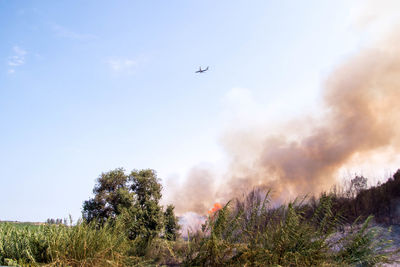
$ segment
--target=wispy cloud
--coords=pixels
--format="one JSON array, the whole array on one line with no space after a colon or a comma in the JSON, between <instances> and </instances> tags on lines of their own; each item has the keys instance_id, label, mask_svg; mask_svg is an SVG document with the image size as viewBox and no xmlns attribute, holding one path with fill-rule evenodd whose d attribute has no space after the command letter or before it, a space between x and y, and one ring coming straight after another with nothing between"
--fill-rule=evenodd
<instances>
[{"instance_id":1,"label":"wispy cloud","mask_svg":"<svg viewBox=\"0 0 400 267\"><path fill-rule=\"evenodd\" d=\"M107 62L110 68L115 72L122 73L122 72L127 73L132 73L137 65L137 62L134 60L126 58L112 58L114 59L109 59Z\"/></svg>"},{"instance_id":2,"label":"wispy cloud","mask_svg":"<svg viewBox=\"0 0 400 267\"><path fill-rule=\"evenodd\" d=\"M13 55L8 58L8 67L9 65L8 73L11 74L15 73L16 69L17 68L25 64L25 56L27 55L27 51L22 48L18 46L14 46L13 49Z\"/></svg>"},{"instance_id":3,"label":"wispy cloud","mask_svg":"<svg viewBox=\"0 0 400 267\"><path fill-rule=\"evenodd\" d=\"M57 24L53 24L52 27L53 30L57 36L70 39L79 40L86 40L95 39L96 37L95 35L86 33L79 33L71 30L65 27L61 26Z\"/></svg>"}]
</instances>

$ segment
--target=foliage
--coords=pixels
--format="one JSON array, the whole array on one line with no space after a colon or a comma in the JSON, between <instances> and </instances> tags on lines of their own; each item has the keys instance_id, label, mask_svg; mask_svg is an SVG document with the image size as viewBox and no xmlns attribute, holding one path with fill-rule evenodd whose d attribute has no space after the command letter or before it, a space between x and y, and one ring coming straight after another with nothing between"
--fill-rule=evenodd
<instances>
[{"instance_id":1,"label":"foliage","mask_svg":"<svg viewBox=\"0 0 400 267\"><path fill-rule=\"evenodd\" d=\"M62 224L63 222L63 220L61 218L53 219L55 218L50 218L46 220L46 223L49 224L55 224L59 225L57 224ZM65 223L66 225L66 220L64 220L64 225Z\"/></svg>"},{"instance_id":2,"label":"foliage","mask_svg":"<svg viewBox=\"0 0 400 267\"><path fill-rule=\"evenodd\" d=\"M186 253L184 262L184 266L320 266L324 265L335 266L340 266L357 263L363 265L368 265L375 262L381 262L387 260L382 249L376 249L381 245L374 242L374 238L367 229L369 220L357 231L339 238L333 238L337 231L337 227L341 224L341 219L332 212L332 199L326 195L319 200L310 218L304 217L309 208L309 204L304 200L297 200L288 204L275 208L270 205L268 192L263 198L260 191L255 190L248 195L246 199L227 204L215 214L209 217L203 231L191 236Z\"/></svg>"},{"instance_id":3,"label":"foliage","mask_svg":"<svg viewBox=\"0 0 400 267\"><path fill-rule=\"evenodd\" d=\"M97 181L97 183L93 190L95 197L84 202L83 207L83 217L88 223L95 220L101 224L105 223L107 220L114 219L125 209L131 208L133 204L134 193L130 189L128 176L124 173L124 169L120 168L101 174Z\"/></svg>"},{"instance_id":4,"label":"foliage","mask_svg":"<svg viewBox=\"0 0 400 267\"><path fill-rule=\"evenodd\" d=\"M72 227L61 225L42 225L34 228L30 227L19 228L12 224L0 224L0 264L11 264L11 262L17 263L23 265L27 264L36 265L44 263L55 266L111 266L109 265L122 266L137 261L135 257L129 256L130 242L125 236L120 234L120 226L107 224L99 228L93 223L78 222L78 224Z\"/></svg>"},{"instance_id":5,"label":"foliage","mask_svg":"<svg viewBox=\"0 0 400 267\"><path fill-rule=\"evenodd\" d=\"M375 229L368 227L372 218L374 218L371 215L362 225L354 224L352 226L349 233L340 240L342 244L342 249L335 255L337 262L342 262L348 265L357 265L372 266L378 263L387 261L387 256L384 250L389 247L390 242L387 240L380 240L378 237L379 232ZM360 229L354 229L358 227Z\"/></svg>"},{"instance_id":6,"label":"foliage","mask_svg":"<svg viewBox=\"0 0 400 267\"><path fill-rule=\"evenodd\" d=\"M179 235L179 231L180 227L178 223L178 218L175 216L174 211L174 206L172 205L168 205L165 212L164 213L164 235L166 239L171 241L175 241Z\"/></svg>"},{"instance_id":7,"label":"foliage","mask_svg":"<svg viewBox=\"0 0 400 267\"><path fill-rule=\"evenodd\" d=\"M94 191L96 196L84 204L84 219L75 225L67 224L47 224L39 225L0 223L0 264L12 266L146 266L336 266L371 266L377 263L389 261L387 250L390 242L378 237L377 229L369 226L373 218L366 215L373 212L378 220L386 217L395 218L396 214L392 207L399 197L400 171L385 183L376 187L365 188L366 180L363 176L353 179L351 185L356 194L348 194L349 190L335 191L321 194L319 198L302 198L280 206L272 205L269 192L254 190L243 198L230 201L223 208L209 216L201 231L189 234L187 242L179 238L177 219L174 214L174 207L170 204L164 212L159 203L161 196L161 186L155 172L151 170L133 171L127 176L121 168L100 175ZM354 222L349 227L347 222Z\"/></svg>"},{"instance_id":8,"label":"foliage","mask_svg":"<svg viewBox=\"0 0 400 267\"><path fill-rule=\"evenodd\" d=\"M119 220L123 228L122 231L130 239L135 241L135 249L132 249L132 253L143 256L153 239L159 236L163 230L164 216L160 203L162 187L155 171L150 169L140 170L134 170L129 174L125 174L124 169L120 168L101 174L93 191L95 197L83 203L83 218L88 222L96 221L100 226L107 222L114 223ZM176 238L178 229L178 225L173 210L173 206L168 206L166 213L168 216L168 226L165 230L164 236L170 239Z\"/></svg>"},{"instance_id":9,"label":"foliage","mask_svg":"<svg viewBox=\"0 0 400 267\"><path fill-rule=\"evenodd\" d=\"M162 216L162 209L159 203L161 196L161 185L156 175L155 171L148 169L146 170L132 171L129 177L132 183L131 189L135 194L135 201L131 210L129 218L130 220L128 228L129 233L129 237L133 239L138 238L146 239L146 240L154 238L160 232L163 223Z\"/></svg>"},{"instance_id":10,"label":"foliage","mask_svg":"<svg viewBox=\"0 0 400 267\"><path fill-rule=\"evenodd\" d=\"M379 185L366 188L366 178L358 176L351 180L350 188L343 190L334 190L329 194L332 198L333 205L332 209L334 213L340 213L350 223L354 221L359 217L366 219L370 215L374 215L374 220L381 223L400 223L400 211L398 208L400 204L400 169L395 174L384 183ZM356 190L356 194L349 194L346 192L352 191Z\"/></svg>"}]
</instances>

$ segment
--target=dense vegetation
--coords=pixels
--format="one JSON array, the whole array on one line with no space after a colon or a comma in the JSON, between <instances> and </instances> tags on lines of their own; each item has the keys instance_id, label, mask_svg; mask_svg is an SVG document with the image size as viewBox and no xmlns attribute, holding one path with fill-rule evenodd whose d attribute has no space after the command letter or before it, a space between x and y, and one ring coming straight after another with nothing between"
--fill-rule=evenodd
<instances>
[{"instance_id":1,"label":"dense vegetation","mask_svg":"<svg viewBox=\"0 0 400 267\"><path fill-rule=\"evenodd\" d=\"M350 181L350 185L344 190L333 190L330 195L331 195L333 202L333 208L335 212L339 212L349 221L353 221L360 217L364 219L370 215L374 215L375 221L383 223L400 223L400 169L395 174L384 183L367 188L367 179L361 176L357 176Z\"/></svg>"},{"instance_id":2,"label":"dense vegetation","mask_svg":"<svg viewBox=\"0 0 400 267\"><path fill-rule=\"evenodd\" d=\"M384 241L378 243L376 238L379 233L367 227L372 217L370 217L360 226L354 226L344 234L338 234L338 227L342 225L341 218L333 214L331 197L322 197L309 219L305 215L310 206L302 201L295 201L277 208L270 208L268 194L263 198L259 191L255 190L249 194L244 201L236 200L234 204L228 203L215 217L211 217L203 227L203 231L191 237L186 257L184 262L186 266L312 266L329 266L370 265L387 260L384 250L388 244Z\"/></svg>"},{"instance_id":3,"label":"dense vegetation","mask_svg":"<svg viewBox=\"0 0 400 267\"><path fill-rule=\"evenodd\" d=\"M400 197L400 171L384 184L367 189L365 177L355 177L348 188L323 194L318 198L304 198L279 207L272 206L269 193L258 189L253 190L243 199L235 199L226 204L222 209L210 215L200 231L189 233L188 240L183 239L178 235L179 229L173 206L162 207L159 203L161 196L161 186L155 172L151 170L132 171L129 175L122 168L101 174L94 189L94 197L83 203L83 219L74 225L63 223L49 223L37 226L20 226L9 223L0 223L0 264L12 266L22 265L77 266L155 266L159 265L176 266L337 266L359 265L366 266L389 260L385 250L390 243L375 237L379 234L374 228L367 227L373 218L368 214L374 214L378 221L394 221L397 215L395 210L383 205L395 205ZM356 221L353 225L347 223Z\"/></svg>"}]
</instances>

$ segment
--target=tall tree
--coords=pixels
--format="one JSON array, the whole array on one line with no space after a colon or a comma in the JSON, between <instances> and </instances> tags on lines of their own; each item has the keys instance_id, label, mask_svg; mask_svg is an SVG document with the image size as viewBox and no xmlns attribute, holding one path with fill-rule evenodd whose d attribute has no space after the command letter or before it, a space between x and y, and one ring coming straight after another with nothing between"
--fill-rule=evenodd
<instances>
[{"instance_id":1,"label":"tall tree","mask_svg":"<svg viewBox=\"0 0 400 267\"><path fill-rule=\"evenodd\" d=\"M134 192L130 188L128 176L124 173L124 169L120 168L101 174L97 180L97 183L93 189L94 197L83 203L83 218L88 222L96 220L100 223L103 223L110 219L114 219L121 214L123 210L132 208L134 199Z\"/></svg>"},{"instance_id":2,"label":"tall tree","mask_svg":"<svg viewBox=\"0 0 400 267\"><path fill-rule=\"evenodd\" d=\"M179 235L178 230L179 232L180 227L178 223L178 219L175 215L174 212L174 208L176 208L172 205L168 205L165 212L164 213L164 235L167 240L171 240L175 241L176 239Z\"/></svg>"},{"instance_id":3,"label":"tall tree","mask_svg":"<svg viewBox=\"0 0 400 267\"><path fill-rule=\"evenodd\" d=\"M83 218L89 222L94 220L102 224L108 221L114 221L118 216L120 221L124 225L126 233L130 239L137 239L142 241L144 247L155 237L160 234L163 227L164 217L161 206L159 203L162 196L161 192L162 187L155 171L150 169L138 170L133 170L129 175L125 174L124 169L120 168L104 173L102 173L98 179L93 191L94 197L83 203ZM173 208L170 212L173 212Z\"/></svg>"},{"instance_id":4,"label":"tall tree","mask_svg":"<svg viewBox=\"0 0 400 267\"><path fill-rule=\"evenodd\" d=\"M131 189L135 194L133 208L126 211L124 220L129 233L129 237L133 239L139 237L147 239L151 239L157 235L162 228L162 209L159 203L162 195L161 193L162 187L155 171L150 169L146 169L144 170L133 170L129 176L129 180L131 184Z\"/></svg>"}]
</instances>

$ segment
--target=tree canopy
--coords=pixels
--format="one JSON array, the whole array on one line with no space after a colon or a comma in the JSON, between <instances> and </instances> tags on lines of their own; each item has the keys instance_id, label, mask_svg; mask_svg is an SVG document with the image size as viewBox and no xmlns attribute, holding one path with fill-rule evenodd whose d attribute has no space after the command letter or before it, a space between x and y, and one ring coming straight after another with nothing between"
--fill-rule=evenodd
<instances>
[{"instance_id":1,"label":"tree canopy","mask_svg":"<svg viewBox=\"0 0 400 267\"><path fill-rule=\"evenodd\" d=\"M166 239L175 241L179 235L178 230L179 232L180 227L178 223L178 219L175 215L174 212L174 208L176 208L172 205L168 205L165 212L164 213L164 235Z\"/></svg>"},{"instance_id":2,"label":"tree canopy","mask_svg":"<svg viewBox=\"0 0 400 267\"><path fill-rule=\"evenodd\" d=\"M132 207L134 198L134 192L130 189L129 182L129 176L125 174L124 169L119 168L114 170L101 174L97 180L97 183L93 189L94 197L84 202L83 207L83 218L89 222L96 220L102 224L108 220L112 219L121 214L124 209L129 209Z\"/></svg>"},{"instance_id":3,"label":"tree canopy","mask_svg":"<svg viewBox=\"0 0 400 267\"><path fill-rule=\"evenodd\" d=\"M118 217L126 229L126 233L130 239L140 238L147 242L165 230L164 236L170 239L175 239L179 228L176 218L173 212L174 208L173 205L169 205L164 213L160 203L162 186L156 173L153 169L134 170L126 174L124 169L119 168L102 174L98 177L97 182L93 190L94 197L84 202L82 214L85 221L90 222L94 221L102 225L107 222L114 222ZM165 222L167 227L163 227Z\"/></svg>"}]
</instances>

